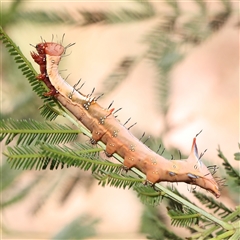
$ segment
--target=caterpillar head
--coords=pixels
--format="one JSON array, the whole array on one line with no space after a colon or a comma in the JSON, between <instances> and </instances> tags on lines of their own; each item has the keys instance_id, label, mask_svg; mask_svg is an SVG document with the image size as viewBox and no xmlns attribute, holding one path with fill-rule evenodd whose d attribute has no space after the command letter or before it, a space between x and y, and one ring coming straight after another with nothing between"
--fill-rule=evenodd
<instances>
[{"instance_id":1,"label":"caterpillar head","mask_svg":"<svg viewBox=\"0 0 240 240\"><path fill-rule=\"evenodd\" d=\"M36 49L39 55L40 54L47 54L51 56L60 56L65 53L65 47L64 47L61 45L57 43L49 42L43 42L45 43L40 43L36 45Z\"/></svg>"},{"instance_id":2,"label":"caterpillar head","mask_svg":"<svg viewBox=\"0 0 240 240\"><path fill-rule=\"evenodd\" d=\"M220 192L218 184L209 170L200 159L199 154L198 156L198 151L196 143L196 138L194 138L193 141L191 152L187 160L186 159L187 165L188 165L190 170L186 173L189 179L189 183L199 186L205 189L215 195L217 198L220 197Z\"/></svg>"}]
</instances>

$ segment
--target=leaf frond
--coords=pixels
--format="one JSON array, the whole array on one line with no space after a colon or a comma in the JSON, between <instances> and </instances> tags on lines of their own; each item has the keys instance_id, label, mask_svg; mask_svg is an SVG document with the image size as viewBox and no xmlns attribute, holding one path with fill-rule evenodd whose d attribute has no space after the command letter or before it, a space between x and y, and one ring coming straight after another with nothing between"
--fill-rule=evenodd
<instances>
[{"instance_id":1,"label":"leaf frond","mask_svg":"<svg viewBox=\"0 0 240 240\"><path fill-rule=\"evenodd\" d=\"M209 27L212 31L216 31L222 28L232 14L233 12L233 7L231 1L227 0L223 0L219 2L221 2L223 6L223 9L214 14L210 19L209 23Z\"/></svg>"},{"instance_id":2,"label":"leaf frond","mask_svg":"<svg viewBox=\"0 0 240 240\"><path fill-rule=\"evenodd\" d=\"M50 11L35 10L37 11L31 10L27 10L29 11L22 11L16 12L15 17L18 21L21 20L28 21L34 24L52 24L77 24L78 22L79 21L75 19L72 14L67 11L54 11L48 10Z\"/></svg>"},{"instance_id":3,"label":"leaf frond","mask_svg":"<svg viewBox=\"0 0 240 240\"><path fill-rule=\"evenodd\" d=\"M118 11L110 11L112 12L106 11L89 11L85 10L83 11L79 11L84 20L82 25L85 26L87 25L100 23L107 24L127 23L131 22L144 20L155 16L155 14L156 14L152 5L146 1L144 2L138 2L141 9L138 10L122 9Z\"/></svg>"},{"instance_id":4,"label":"leaf frond","mask_svg":"<svg viewBox=\"0 0 240 240\"><path fill-rule=\"evenodd\" d=\"M38 195L38 197L31 208L31 210L30 211L32 215L36 215L44 206L51 197L57 192L59 184L59 181L60 183L62 179L57 177L58 178L51 179L53 180L49 183L47 183L47 185L42 192ZM46 171L40 174L44 177L42 178L45 179L47 175L48 177L48 172ZM60 175L62 176L61 177L65 175L65 173L64 173Z\"/></svg>"},{"instance_id":5,"label":"leaf frond","mask_svg":"<svg viewBox=\"0 0 240 240\"><path fill-rule=\"evenodd\" d=\"M140 182L142 182L142 179L137 178L137 179L131 176L126 177L116 173L104 171L101 170L94 175L95 177L95 178L99 180L99 185L103 186L103 187L108 185L113 186L117 188L121 188L125 189L127 187L129 189L134 186Z\"/></svg>"},{"instance_id":6,"label":"leaf frond","mask_svg":"<svg viewBox=\"0 0 240 240\"><path fill-rule=\"evenodd\" d=\"M104 150L101 148L93 148L89 146L81 144L77 145L75 144L73 148L72 148L65 146L56 146L48 144L43 144L41 147L43 156L47 156L52 159L57 159L60 163L68 166L72 166L80 168L86 171L90 169L93 172L101 170L110 171L110 172L117 171L118 168L121 167L121 164L117 164L110 162L104 161L96 156L95 154Z\"/></svg>"},{"instance_id":7,"label":"leaf frond","mask_svg":"<svg viewBox=\"0 0 240 240\"><path fill-rule=\"evenodd\" d=\"M2 192L8 189L11 189L12 186L18 177L21 175L22 171L11 171L11 169L8 162L6 161L2 161L2 163L0 167L0 180L1 178L0 192ZM5 174L6 173L8 174Z\"/></svg>"},{"instance_id":8,"label":"leaf frond","mask_svg":"<svg viewBox=\"0 0 240 240\"><path fill-rule=\"evenodd\" d=\"M175 210L180 212L185 213L186 209L185 211L185 207L182 203L175 201L174 201L170 198L168 198L168 205L172 207L171 208ZM173 189L169 187L167 188L172 191L174 193L181 197L181 198L186 200L187 202L188 200L188 198L179 192L178 189L174 188Z\"/></svg>"},{"instance_id":9,"label":"leaf frond","mask_svg":"<svg viewBox=\"0 0 240 240\"><path fill-rule=\"evenodd\" d=\"M160 23L149 33L144 37L143 42L147 43L149 47L146 55L148 59L152 61L156 68L157 68L158 80L156 84L157 94L160 98L159 103L160 101L160 108L164 114L167 112L168 106L167 100L169 95L170 84L170 77L168 76L170 71L173 67L178 62L183 59L183 54L181 53L180 48L181 42L172 39L172 38L164 28L164 24ZM170 23L166 24L171 26L168 27L172 28L172 23L170 18Z\"/></svg>"},{"instance_id":10,"label":"leaf frond","mask_svg":"<svg viewBox=\"0 0 240 240\"><path fill-rule=\"evenodd\" d=\"M173 201L170 197L168 200L168 213L172 220L172 225L182 227L189 227L194 224L196 224L199 220L201 216L202 215L188 208L184 205L179 202L175 201ZM182 194L175 188L170 190L182 198L186 200L188 200L187 197ZM170 187L167 188L170 189Z\"/></svg>"},{"instance_id":11,"label":"leaf frond","mask_svg":"<svg viewBox=\"0 0 240 240\"><path fill-rule=\"evenodd\" d=\"M125 57L125 58L121 60L121 61L115 69L106 77L102 83L102 84L104 91L104 97L105 97L110 93L112 92L117 88L126 80L128 75L129 75L136 65L137 61L137 59L133 57Z\"/></svg>"},{"instance_id":12,"label":"leaf frond","mask_svg":"<svg viewBox=\"0 0 240 240\"><path fill-rule=\"evenodd\" d=\"M52 121L56 119L59 115L59 112L55 111L54 106L56 106L55 102L53 105L50 101L49 103L45 104L44 104L39 108L40 112L41 115L47 120Z\"/></svg>"},{"instance_id":13,"label":"leaf frond","mask_svg":"<svg viewBox=\"0 0 240 240\"><path fill-rule=\"evenodd\" d=\"M17 192L14 196L9 197L8 199L2 198L1 205L0 203L0 208L3 208L8 207L8 206L18 202L19 201L25 198L39 182L42 178L42 176L38 176L33 180L25 187Z\"/></svg>"},{"instance_id":14,"label":"leaf frond","mask_svg":"<svg viewBox=\"0 0 240 240\"><path fill-rule=\"evenodd\" d=\"M215 214L217 211L220 216L225 217L229 214L233 212L233 211L228 208L223 204L222 203L217 201L211 197L206 195L199 192L194 192L195 197L198 198L201 203L210 209L213 209ZM221 211L220 213L218 212Z\"/></svg>"},{"instance_id":15,"label":"leaf frond","mask_svg":"<svg viewBox=\"0 0 240 240\"><path fill-rule=\"evenodd\" d=\"M49 161L49 157L42 154L40 149L39 146L17 146L13 147L9 147L7 148L7 152L3 153L6 157L7 155L7 160L12 168L17 169L30 170L34 168L34 166L36 170L41 170L43 167L46 161Z\"/></svg>"},{"instance_id":16,"label":"leaf frond","mask_svg":"<svg viewBox=\"0 0 240 240\"><path fill-rule=\"evenodd\" d=\"M162 240L162 239L171 240L182 240L182 238L181 238L172 232L164 223L164 216L159 214L159 211L156 211L156 208L152 207L147 207L144 212L142 216L141 231L141 232L146 233L148 234L147 239Z\"/></svg>"},{"instance_id":17,"label":"leaf frond","mask_svg":"<svg viewBox=\"0 0 240 240\"><path fill-rule=\"evenodd\" d=\"M35 76L37 75L36 71L34 69L31 64L25 57L21 51L12 40L3 30L0 26L0 39L5 45L9 50L10 55L14 56L14 59L19 69L21 69L23 75L26 75L26 77L33 88L34 91L43 99L48 98L43 95L44 92L46 92L46 88L44 88L44 84L41 82L37 80Z\"/></svg>"},{"instance_id":18,"label":"leaf frond","mask_svg":"<svg viewBox=\"0 0 240 240\"><path fill-rule=\"evenodd\" d=\"M174 210L172 209L168 209L168 213L172 220L171 225L179 227L189 227L194 224L197 224L201 215L201 214L194 212L190 210L189 210L183 214L182 211Z\"/></svg>"},{"instance_id":19,"label":"leaf frond","mask_svg":"<svg viewBox=\"0 0 240 240\"><path fill-rule=\"evenodd\" d=\"M58 105L59 107L59 103L56 100L49 96L45 96L44 93L48 90L44 83L40 81L36 78L37 74L32 65L23 54L20 49L4 31L1 26L0 28L0 39L8 50L10 55L14 57L15 62L18 66L18 67L22 72L23 76L24 74L31 86L33 91L37 93L38 96L42 99L43 99L44 103L47 103L52 106L52 107ZM42 115L45 116L48 120L56 118L56 113L51 115L49 111L48 114Z\"/></svg>"},{"instance_id":20,"label":"leaf frond","mask_svg":"<svg viewBox=\"0 0 240 240\"><path fill-rule=\"evenodd\" d=\"M23 144L26 145L30 145L33 143L37 144L39 142L47 142L50 144L54 144L65 143L70 142L76 140L77 136L81 131L77 129L73 129L65 125L62 125L55 123L39 122L31 119L27 120L19 120L9 119L5 120L1 119L0 122L0 142L6 138L6 146L15 139L17 138L17 145Z\"/></svg>"},{"instance_id":21,"label":"leaf frond","mask_svg":"<svg viewBox=\"0 0 240 240\"><path fill-rule=\"evenodd\" d=\"M240 184L240 175L239 171L238 171L232 166L231 165L220 149L220 146L218 149L218 156L224 161L223 165L225 168L226 172L234 181L237 185L238 187Z\"/></svg>"},{"instance_id":22,"label":"leaf frond","mask_svg":"<svg viewBox=\"0 0 240 240\"><path fill-rule=\"evenodd\" d=\"M57 233L56 235L51 238L52 240L67 239L87 239L92 237L96 235L96 226L99 222L99 219L94 219L90 216L84 215L80 216L79 216L66 225L61 229Z\"/></svg>"},{"instance_id":23,"label":"leaf frond","mask_svg":"<svg viewBox=\"0 0 240 240\"><path fill-rule=\"evenodd\" d=\"M139 184L135 186L134 189L137 193L139 195L137 195L140 199L143 204L151 206L155 206L159 205L161 201L162 201L165 194L164 192L160 191L156 191L152 188L154 187L143 185L144 184Z\"/></svg>"}]
</instances>

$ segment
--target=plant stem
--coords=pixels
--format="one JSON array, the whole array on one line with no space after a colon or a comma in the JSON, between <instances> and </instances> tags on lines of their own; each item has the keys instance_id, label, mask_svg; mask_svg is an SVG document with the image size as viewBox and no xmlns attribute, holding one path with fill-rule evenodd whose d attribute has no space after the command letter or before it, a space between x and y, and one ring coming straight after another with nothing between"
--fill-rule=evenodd
<instances>
[{"instance_id":1,"label":"plant stem","mask_svg":"<svg viewBox=\"0 0 240 240\"><path fill-rule=\"evenodd\" d=\"M208 239L211 240L216 240L227 239L227 237L232 236L234 234L235 230L230 230L226 232L225 232L222 234L221 234L214 238ZM237 240L236 238L235 240Z\"/></svg>"},{"instance_id":2,"label":"plant stem","mask_svg":"<svg viewBox=\"0 0 240 240\"><path fill-rule=\"evenodd\" d=\"M218 224L222 227L227 230L232 230L233 228L234 227L230 224L217 218L211 214L207 212L193 204L182 198L177 195L159 184L156 184L159 189L163 191L167 194L168 194L170 198L181 203L191 209L194 210L213 222L217 223Z\"/></svg>"}]
</instances>

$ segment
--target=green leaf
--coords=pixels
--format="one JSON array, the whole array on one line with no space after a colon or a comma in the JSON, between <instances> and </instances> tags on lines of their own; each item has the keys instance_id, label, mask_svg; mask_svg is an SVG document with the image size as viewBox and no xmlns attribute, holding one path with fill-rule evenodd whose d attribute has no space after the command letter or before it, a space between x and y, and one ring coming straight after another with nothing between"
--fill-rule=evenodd
<instances>
[{"instance_id":1,"label":"green leaf","mask_svg":"<svg viewBox=\"0 0 240 240\"><path fill-rule=\"evenodd\" d=\"M142 179L131 177L133 176L122 176L119 174L111 172L108 172L104 170L101 170L94 174L94 175L99 181L99 185L103 186L109 185L117 188L121 188L125 189L127 187L129 189L134 186L143 181Z\"/></svg>"},{"instance_id":2,"label":"green leaf","mask_svg":"<svg viewBox=\"0 0 240 240\"><path fill-rule=\"evenodd\" d=\"M8 162L4 161L3 162L0 167L0 178L1 180L0 191L3 197L3 191L8 189L12 189L12 185L14 184L16 180L22 173L22 171L13 171L10 167Z\"/></svg>"},{"instance_id":3,"label":"green leaf","mask_svg":"<svg viewBox=\"0 0 240 240\"><path fill-rule=\"evenodd\" d=\"M11 168L17 169L30 170L34 168L34 166L36 170L40 170L44 168L45 162L49 160L49 157L42 154L40 148L35 146L16 146L14 147L8 147L6 152L3 153L7 158L8 163L10 164Z\"/></svg>"},{"instance_id":4,"label":"green leaf","mask_svg":"<svg viewBox=\"0 0 240 240\"><path fill-rule=\"evenodd\" d=\"M165 195L166 194L162 191L155 191L152 186L148 186L141 184L137 184L139 185L134 186L134 190L137 192L138 196L143 204L151 206L155 206L159 205Z\"/></svg>"},{"instance_id":5,"label":"green leaf","mask_svg":"<svg viewBox=\"0 0 240 240\"><path fill-rule=\"evenodd\" d=\"M219 212L218 213L220 216L225 217L229 215L229 214L233 212L233 210L231 210L221 202L216 201L216 200L211 197L199 192L194 191L195 198L196 196L200 202L208 208L214 210L214 214L215 213Z\"/></svg>"},{"instance_id":6,"label":"green leaf","mask_svg":"<svg viewBox=\"0 0 240 240\"><path fill-rule=\"evenodd\" d=\"M238 152L234 154L234 159L238 161L240 160L240 152Z\"/></svg>"},{"instance_id":7,"label":"green leaf","mask_svg":"<svg viewBox=\"0 0 240 240\"><path fill-rule=\"evenodd\" d=\"M6 138L6 145L10 143L17 138L17 145L23 144L25 145L38 144L38 142L47 142L50 144L56 144L70 142L76 140L78 134L82 132L77 129L73 129L65 125L61 125L56 123L38 122L34 120L28 119L30 120L19 120L9 119L5 120L1 119L0 122L0 142Z\"/></svg>"},{"instance_id":8,"label":"green leaf","mask_svg":"<svg viewBox=\"0 0 240 240\"><path fill-rule=\"evenodd\" d=\"M36 79L37 73L34 69L32 65L23 54L20 49L4 31L1 26L0 28L0 40L2 40L3 44L5 44L6 48L10 48L10 55L14 56L14 59L17 64L19 69L21 69L23 76L24 74L32 87L33 91L35 91L40 98L44 100L45 103L47 103L53 107L55 106L59 106L59 103L54 99L50 96L45 96L44 94L49 90L43 82ZM54 118L50 113L43 115L49 120L55 119ZM55 112L53 115L56 114Z\"/></svg>"},{"instance_id":9,"label":"green leaf","mask_svg":"<svg viewBox=\"0 0 240 240\"><path fill-rule=\"evenodd\" d=\"M172 220L171 224L174 226L183 227L188 227L194 224L197 224L201 215L201 214L188 210L189 211L184 213L184 214L180 211L174 210L169 208L168 213Z\"/></svg>"},{"instance_id":10,"label":"green leaf","mask_svg":"<svg viewBox=\"0 0 240 240\"><path fill-rule=\"evenodd\" d=\"M97 153L104 150L101 148L92 148L92 146L80 144L75 143L72 147L72 148L65 146L56 146L48 144L43 144L41 147L43 156L47 156L51 159L56 159L60 163L68 166L72 166L80 168L86 171L90 169L94 172L96 171L103 170L113 172L118 171L121 166L121 164L117 164L105 161L96 157L96 153Z\"/></svg>"},{"instance_id":11,"label":"green leaf","mask_svg":"<svg viewBox=\"0 0 240 240\"><path fill-rule=\"evenodd\" d=\"M65 226L57 233L55 235L52 239L55 240L64 239L85 239L96 235L95 226L99 221L100 220L94 219L93 219L89 216L85 215L76 218Z\"/></svg>"},{"instance_id":12,"label":"green leaf","mask_svg":"<svg viewBox=\"0 0 240 240\"><path fill-rule=\"evenodd\" d=\"M26 197L39 182L42 178L42 176L39 176L35 178L30 182L29 182L27 186L17 192L17 193L10 197L8 195L10 194L7 194L7 198L9 199L6 199L6 195L3 196L1 200L2 200L1 203L0 207L3 208L8 207L8 206L18 202Z\"/></svg>"},{"instance_id":13,"label":"green leaf","mask_svg":"<svg viewBox=\"0 0 240 240\"><path fill-rule=\"evenodd\" d=\"M110 11L96 11L80 10L79 12L83 18L84 19L82 25L85 26L87 25L100 23L107 24L127 23L130 22L139 21L154 17L156 13L153 6L147 1L143 1L145 2L136 2L140 5L141 10L135 10L131 9L131 10L127 9L123 9L116 11L108 12ZM138 7L137 5L136 3L136 7Z\"/></svg>"},{"instance_id":14,"label":"green leaf","mask_svg":"<svg viewBox=\"0 0 240 240\"><path fill-rule=\"evenodd\" d=\"M223 166L225 167L227 175L228 174L232 179L233 177L233 179L237 185L240 185L240 175L239 171L238 171L233 167L231 165L220 149L220 148L219 146L218 152L218 156L224 161Z\"/></svg>"},{"instance_id":15,"label":"green leaf","mask_svg":"<svg viewBox=\"0 0 240 240\"><path fill-rule=\"evenodd\" d=\"M163 240L183 240L179 236L173 233L170 228L165 225L165 218L164 214L161 214L161 211L157 211L157 209L153 207L146 207L144 211L142 216L141 227L141 232L146 233L148 234L146 239Z\"/></svg>"}]
</instances>

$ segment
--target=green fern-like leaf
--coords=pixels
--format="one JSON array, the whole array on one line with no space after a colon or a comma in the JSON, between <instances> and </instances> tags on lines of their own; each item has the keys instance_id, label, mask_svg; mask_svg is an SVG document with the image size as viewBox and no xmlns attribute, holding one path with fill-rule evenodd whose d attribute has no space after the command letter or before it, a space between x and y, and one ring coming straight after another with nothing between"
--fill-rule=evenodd
<instances>
[{"instance_id":1,"label":"green fern-like leaf","mask_svg":"<svg viewBox=\"0 0 240 240\"><path fill-rule=\"evenodd\" d=\"M117 171L117 169L122 165L101 160L101 159L97 158L95 154L104 150L101 148L93 148L89 145L87 149L81 149L82 143L81 145L77 145L75 144L72 148L65 146L56 146L48 144L44 144L41 148L42 148L42 155L47 156L52 159L56 159L63 164L80 168L86 171L90 169L94 172L96 171L103 170L112 172Z\"/></svg>"},{"instance_id":2,"label":"green fern-like leaf","mask_svg":"<svg viewBox=\"0 0 240 240\"><path fill-rule=\"evenodd\" d=\"M22 73L27 79L32 87L33 91L37 93L38 96L42 99L43 99L45 105L46 104L52 107L52 108L56 106L60 107L60 105L56 100L49 96L44 95L48 90L44 83L36 79L37 73L34 69L32 65L26 58L23 54L20 49L13 41L4 31L1 26L0 29L0 39L3 43L9 50L8 50L10 55L14 57L15 62L18 66L18 67L22 72ZM56 118L56 111L48 111L47 115L46 113L46 109L45 111L41 111L43 112L43 116L48 120L52 120Z\"/></svg>"},{"instance_id":3,"label":"green fern-like leaf","mask_svg":"<svg viewBox=\"0 0 240 240\"><path fill-rule=\"evenodd\" d=\"M1 209L9 206L25 198L39 182L42 178L42 176L38 176L27 185L27 186L20 190L12 196L10 197L9 198L8 194L4 195L1 200L0 207Z\"/></svg>"},{"instance_id":4,"label":"green fern-like leaf","mask_svg":"<svg viewBox=\"0 0 240 240\"><path fill-rule=\"evenodd\" d=\"M175 201L174 201L170 198L168 198L168 205L172 207L171 208L179 212L185 213L186 211L185 206L179 202ZM187 201L188 201L188 198L179 192L177 188L172 188L168 187L168 189L172 191L174 193Z\"/></svg>"},{"instance_id":5,"label":"green fern-like leaf","mask_svg":"<svg viewBox=\"0 0 240 240\"><path fill-rule=\"evenodd\" d=\"M219 2L223 3L222 4L224 9L218 12L211 18L209 22L209 26L212 31L216 31L223 27L224 25L232 14L233 13L233 9L231 1L227 0L223 0Z\"/></svg>"},{"instance_id":6,"label":"green fern-like leaf","mask_svg":"<svg viewBox=\"0 0 240 240\"><path fill-rule=\"evenodd\" d=\"M144 20L155 16L155 12L153 7L152 4L151 4L146 1L141 1L143 2L137 2L139 6L135 6L143 9L139 10L130 10L126 9L118 10L118 12L114 12L114 11L110 12L104 11L93 11L93 12L85 10L83 11L79 11L79 12L84 19L82 24L83 26L93 24L101 23L108 24L125 23Z\"/></svg>"},{"instance_id":7,"label":"green fern-like leaf","mask_svg":"<svg viewBox=\"0 0 240 240\"><path fill-rule=\"evenodd\" d=\"M233 211L228 208L223 204L222 203L217 201L211 197L209 196L207 196L199 192L194 192L194 195L198 198L201 203L210 209L213 209L215 214L216 213L220 211L222 211L218 214L221 215L222 217L226 217L229 214L233 212Z\"/></svg>"},{"instance_id":8,"label":"green fern-like leaf","mask_svg":"<svg viewBox=\"0 0 240 240\"><path fill-rule=\"evenodd\" d=\"M5 120L0 120L0 142L6 138L5 144L8 144L17 138L17 145L23 144L26 145L31 145L34 141L34 143L43 142L47 142L50 144L56 144L70 142L75 140L81 131L77 129L72 129L69 127L54 123L48 124L50 123L44 122L44 123L33 120L20 120L9 119Z\"/></svg>"},{"instance_id":9,"label":"green fern-like leaf","mask_svg":"<svg viewBox=\"0 0 240 240\"><path fill-rule=\"evenodd\" d=\"M239 170L238 172L235 168L234 169L231 165L220 149L220 148L219 146L218 152L218 156L224 161L223 166L225 167L226 171L226 172L234 181L239 187L240 184L240 175Z\"/></svg>"},{"instance_id":10,"label":"green fern-like leaf","mask_svg":"<svg viewBox=\"0 0 240 240\"><path fill-rule=\"evenodd\" d=\"M14 14L9 15L3 14L3 22L6 24L10 18L12 23L19 22L22 20L27 21L33 24L41 23L42 24L72 24L83 25L83 26L87 25L100 23L111 24L124 23L144 20L153 17L155 14L154 7L147 1L140 2L136 1L136 7L138 10L123 9L115 12L103 11L97 11L77 10L80 16L74 15L70 12L66 11L52 11L50 10L46 12L41 10L33 11L35 10L19 11L15 11ZM79 18L83 19L79 21Z\"/></svg>"},{"instance_id":11,"label":"green fern-like leaf","mask_svg":"<svg viewBox=\"0 0 240 240\"><path fill-rule=\"evenodd\" d=\"M32 11L34 10L29 10L27 11L20 11L15 14L15 18L18 22L21 20L28 21L32 23L48 24L48 25L51 24L51 25L56 24L76 24L80 23L75 19L72 14L66 11L50 11L52 10L44 11L40 10Z\"/></svg>"},{"instance_id":12,"label":"green fern-like leaf","mask_svg":"<svg viewBox=\"0 0 240 240\"><path fill-rule=\"evenodd\" d=\"M194 224L196 224L199 220L201 216L201 215L196 212L192 210L191 210L179 202L175 201L173 201L170 197L168 200L168 213L170 216L172 220L172 225L177 226L185 227L189 227ZM172 190L172 191L183 199L188 200L188 199L175 188L170 190ZM170 189L169 186L168 189Z\"/></svg>"},{"instance_id":13,"label":"green fern-like leaf","mask_svg":"<svg viewBox=\"0 0 240 240\"><path fill-rule=\"evenodd\" d=\"M17 169L30 170L34 168L34 166L36 170L41 170L45 164L46 161L49 161L49 157L41 153L41 149L37 146L17 146L13 147L8 147L6 152L2 153L7 157L7 160L12 168Z\"/></svg>"},{"instance_id":14,"label":"green fern-like leaf","mask_svg":"<svg viewBox=\"0 0 240 240\"><path fill-rule=\"evenodd\" d=\"M240 152L236 152L235 154L234 152L234 158L237 162L238 161L240 160ZM240 148L240 144L238 144L239 150Z\"/></svg>"},{"instance_id":15,"label":"green fern-like leaf","mask_svg":"<svg viewBox=\"0 0 240 240\"><path fill-rule=\"evenodd\" d=\"M102 84L104 91L104 97L105 97L110 93L120 86L127 78L127 77L134 67L136 65L137 59L136 59L132 57L125 57L120 63L112 72L109 76L107 76L104 80Z\"/></svg>"},{"instance_id":16,"label":"green fern-like leaf","mask_svg":"<svg viewBox=\"0 0 240 240\"><path fill-rule=\"evenodd\" d=\"M128 176L126 177L116 173L104 171L102 170L100 171L94 175L99 181L99 185L104 186L108 185L113 186L117 188L121 188L125 189L127 187L129 189L139 183L143 181L142 179L131 177L133 176Z\"/></svg>"},{"instance_id":17,"label":"green fern-like leaf","mask_svg":"<svg viewBox=\"0 0 240 240\"><path fill-rule=\"evenodd\" d=\"M165 218L163 214L161 215L160 216L159 211L156 211L156 208L152 207L147 207L144 212L142 216L141 228L141 232L146 233L148 234L147 239L162 240L182 240L182 238L181 238L172 232L164 223L164 218Z\"/></svg>"},{"instance_id":18,"label":"green fern-like leaf","mask_svg":"<svg viewBox=\"0 0 240 240\"><path fill-rule=\"evenodd\" d=\"M154 187L143 185L144 184L139 184L134 187L134 190L137 192L138 196L143 204L151 206L155 206L159 205L165 195L165 193L161 191L156 191L152 188Z\"/></svg>"},{"instance_id":19,"label":"green fern-like leaf","mask_svg":"<svg viewBox=\"0 0 240 240\"><path fill-rule=\"evenodd\" d=\"M55 194L58 189L59 185L59 183L62 179L61 178L65 176L65 173L61 173L61 177L60 178L58 177L54 178L51 182L46 184L47 186L44 187L44 191L40 191L42 192L38 195L38 197L34 203L31 209L31 213L32 215L36 215L44 206L49 199ZM43 178L44 180L49 173L50 172L44 171L46 172L40 174L44 177ZM64 182L66 181L65 179Z\"/></svg>"},{"instance_id":20,"label":"green fern-like leaf","mask_svg":"<svg viewBox=\"0 0 240 240\"><path fill-rule=\"evenodd\" d=\"M77 239L87 239L91 237L96 235L96 231L95 228L97 224L99 221L98 219L94 219L90 216L84 215L76 218L72 221L63 227L56 235L51 238L52 240Z\"/></svg>"},{"instance_id":21,"label":"green fern-like leaf","mask_svg":"<svg viewBox=\"0 0 240 240\"><path fill-rule=\"evenodd\" d=\"M59 115L59 112L57 111L55 111L54 107L57 105L54 103L49 102L49 103L43 105L39 108L40 110L40 114L47 120L52 121L56 119Z\"/></svg>"},{"instance_id":22,"label":"green fern-like leaf","mask_svg":"<svg viewBox=\"0 0 240 240\"><path fill-rule=\"evenodd\" d=\"M26 75L26 77L33 88L34 91L43 99L51 99L51 98L44 96L43 93L46 92L46 88L45 88L43 83L42 82L37 80L36 77L37 73L36 72L29 61L27 60L19 48L12 40L3 30L0 26L0 41L1 39L4 45L5 43L6 48L10 49L8 50L10 54L10 55L14 56L14 61L15 59L16 64L18 64L18 68L21 69L23 75Z\"/></svg>"},{"instance_id":23,"label":"green fern-like leaf","mask_svg":"<svg viewBox=\"0 0 240 240\"><path fill-rule=\"evenodd\" d=\"M21 175L22 171L11 171L11 169L7 161L2 161L2 163L0 167L0 180L1 178L0 192L3 192L8 189L11 189L12 184L14 184L14 183L19 176Z\"/></svg>"},{"instance_id":24,"label":"green fern-like leaf","mask_svg":"<svg viewBox=\"0 0 240 240\"><path fill-rule=\"evenodd\" d=\"M203 0L195 0L196 3L199 8L200 8L202 15L206 15L207 9L207 5L205 1Z\"/></svg>"},{"instance_id":25,"label":"green fern-like leaf","mask_svg":"<svg viewBox=\"0 0 240 240\"><path fill-rule=\"evenodd\" d=\"M4 155L7 156L7 160L12 168L17 169L29 170L34 168L37 170L41 170L46 169L49 167L51 170L60 167L71 166L78 167L85 170L89 170L91 168L93 172L100 169L107 170L112 172L116 171L122 165L108 162L98 159L97 153L103 149L98 148L94 148L94 149L87 145L79 144L74 144L72 148L65 146L57 146L45 143L35 146L24 145L22 146L8 147Z\"/></svg>"},{"instance_id":26,"label":"green fern-like leaf","mask_svg":"<svg viewBox=\"0 0 240 240\"><path fill-rule=\"evenodd\" d=\"M194 224L197 224L201 215L201 214L194 212L189 210L183 214L181 211L173 210L174 209L169 209L168 213L172 220L171 224L174 226L183 227L188 227Z\"/></svg>"},{"instance_id":27,"label":"green fern-like leaf","mask_svg":"<svg viewBox=\"0 0 240 240\"><path fill-rule=\"evenodd\" d=\"M170 70L174 67L176 63L182 60L183 56L180 51L180 47L181 41L180 43L172 39L169 33L163 30L162 24L155 27L143 40L149 45L148 53L147 51L147 56L154 64L158 70L158 78L159 82L157 83L158 95L161 99L158 101L161 105L160 106L161 111L165 114L167 112L168 106L167 100L169 95L170 78L169 75Z\"/></svg>"}]
</instances>

